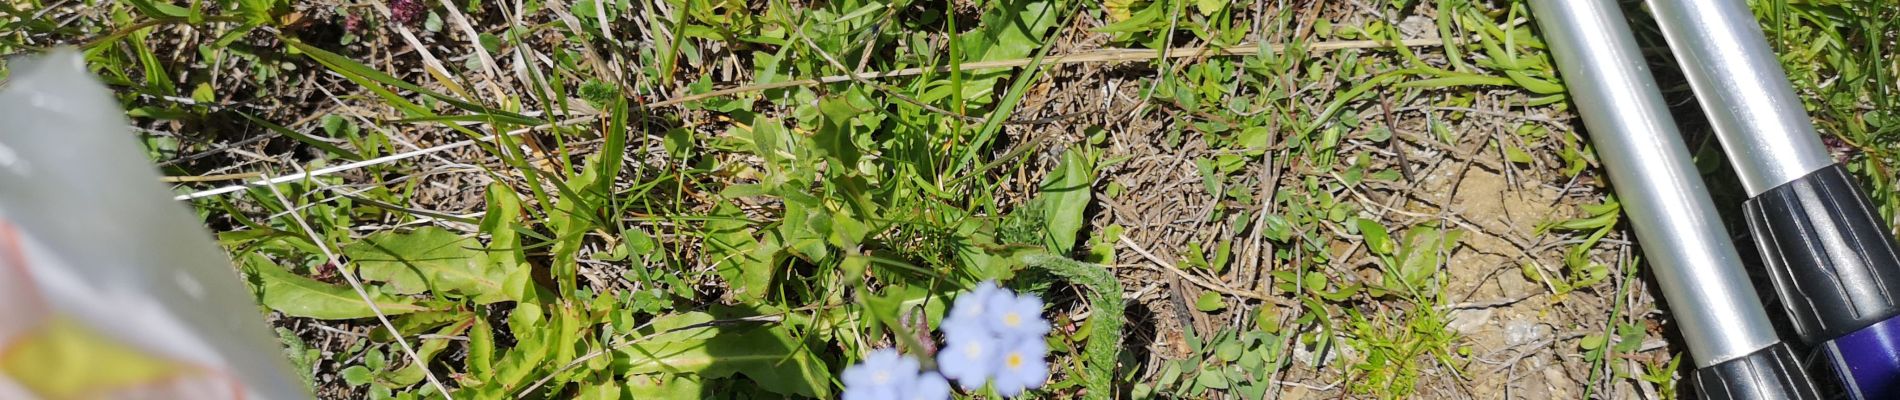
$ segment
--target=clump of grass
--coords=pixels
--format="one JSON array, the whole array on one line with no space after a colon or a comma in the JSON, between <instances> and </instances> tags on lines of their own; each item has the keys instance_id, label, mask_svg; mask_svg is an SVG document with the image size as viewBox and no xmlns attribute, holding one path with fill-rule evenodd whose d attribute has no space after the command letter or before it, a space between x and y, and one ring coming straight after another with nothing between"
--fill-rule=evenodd
<instances>
[{"instance_id":1,"label":"clump of grass","mask_svg":"<svg viewBox=\"0 0 1900 400\"><path fill-rule=\"evenodd\" d=\"M1028 290L1079 287L1085 294L1050 310L1087 309L1082 327L1059 326L1050 341L1052 380L1032 397L1260 397L1300 384L1346 396L1397 398L1422 395L1509 368L1473 368L1478 340L1445 327L1470 300L1457 290L1504 274L1541 289L1540 322L1581 332L1554 357L1593 394L1622 383L1672 387L1677 357L1657 356L1639 372L1618 362L1658 334L1641 328L1654 317L1621 302L1637 277L1635 263L1606 260L1620 245L1615 200L1599 200L1591 150L1561 116L1565 95L1520 2L1378 2L1315 9L1269 2L1008 0L950 4L895 0L847 0L818 3L685 1L522 4L429 2L298 4L277 0L135 1L88 11L42 3L0 4L0 55L74 42L123 99L152 155L187 193L218 189L214 177L297 170L272 190L243 186L193 201L250 279L261 303L278 315L298 368L343 377L317 381L319 396L340 398L566 398L833 397L845 368L876 347L922 351L955 293L996 278ZM1850 165L1877 189L1894 186L1894 9L1872 2L1767 2L1757 5L1792 77ZM1525 187L1564 187L1544 230L1565 243L1526 242L1446 203L1458 177L1476 167ZM1453 255L1479 253L1473 243L1510 243L1510 265L1456 266ZM1169 315L1176 327L1126 319L1135 307ZM375 310L336 278L361 277ZM1900 208L1900 196L1874 189L1885 216ZM1182 332L1186 349L1154 339L1161 332ZM328 243L342 244L340 266L321 256ZM412 354L387 346L397 336L417 345Z\"/></svg>"}]
</instances>

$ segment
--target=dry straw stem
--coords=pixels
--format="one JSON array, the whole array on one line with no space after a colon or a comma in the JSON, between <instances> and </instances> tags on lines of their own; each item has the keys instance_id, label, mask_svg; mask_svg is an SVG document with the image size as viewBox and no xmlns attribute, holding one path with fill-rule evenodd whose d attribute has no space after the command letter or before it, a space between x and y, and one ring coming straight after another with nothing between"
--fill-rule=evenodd
<instances>
[{"instance_id":1,"label":"dry straw stem","mask_svg":"<svg viewBox=\"0 0 1900 400\"><path fill-rule=\"evenodd\" d=\"M468 140L417 150L401 153L309 171L303 174L282 175L196 192L176 196L173 200L188 200L236 192L251 187L271 186L288 182L297 181L338 172L357 169L372 165L377 165L468 146L481 142L494 141L498 135L488 135L478 139ZM531 131L544 129L559 125L564 126L591 120L597 116L581 116L552 123L513 130L502 134L513 136Z\"/></svg>"},{"instance_id":2,"label":"dry straw stem","mask_svg":"<svg viewBox=\"0 0 1900 400\"><path fill-rule=\"evenodd\" d=\"M160 178L160 182L171 183L196 182L210 182L249 179L262 176L263 174L259 172L246 172L242 173L221 174L207 175L181 176L165 176Z\"/></svg>"},{"instance_id":3,"label":"dry straw stem","mask_svg":"<svg viewBox=\"0 0 1900 400\"><path fill-rule=\"evenodd\" d=\"M1152 60L1162 58L1179 58L1213 56L1243 56L1259 54L1266 49L1276 53L1285 50L1286 44L1242 44L1225 48L1187 47L1161 50L1141 49L1104 49L1047 57L1042 60L1044 65L1083 63L1105 63ZM819 78L749 85L678 97L650 104L649 107L671 106L693 101L742 93L791 87L851 81L856 78L869 79L919 75L929 72L947 72L951 67L909 68L890 71L826 76ZM1318 42L1305 47L1309 51L1325 51L1401 47L1418 47L1444 44L1442 39L1409 39L1396 42L1369 40ZM961 71L1028 66L1034 62L1032 58L961 63L956 69Z\"/></svg>"}]
</instances>

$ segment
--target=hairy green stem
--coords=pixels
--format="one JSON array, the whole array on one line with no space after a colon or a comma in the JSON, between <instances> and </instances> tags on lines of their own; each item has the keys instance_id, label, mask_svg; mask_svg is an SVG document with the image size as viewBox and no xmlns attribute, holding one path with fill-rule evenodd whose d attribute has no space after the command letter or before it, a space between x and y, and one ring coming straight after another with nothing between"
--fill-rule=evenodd
<instances>
[{"instance_id":1,"label":"hairy green stem","mask_svg":"<svg viewBox=\"0 0 1900 400\"><path fill-rule=\"evenodd\" d=\"M1114 399L1114 377L1122 334L1124 304L1122 297L1122 286L1104 266L1076 261L1065 257L1041 253L1024 256L1023 260L1027 266L1046 271L1089 289L1088 302L1091 309L1092 328L1083 355L1087 374L1083 380L1087 399Z\"/></svg>"}]
</instances>

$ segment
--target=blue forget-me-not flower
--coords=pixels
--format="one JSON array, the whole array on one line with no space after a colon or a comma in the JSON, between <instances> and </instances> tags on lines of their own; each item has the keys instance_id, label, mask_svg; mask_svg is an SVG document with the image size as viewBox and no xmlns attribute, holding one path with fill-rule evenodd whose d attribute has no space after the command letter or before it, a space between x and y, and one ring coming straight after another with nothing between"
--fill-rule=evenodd
<instances>
[{"instance_id":1,"label":"blue forget-me-not flower","mask_svg":"<svg viewBox=\"0 0 1900 400\"><path fill-rule=\"evenodd\" d=\"M902 399L909 400L944 400L950 398L951 387L946 378L936 372L924 372L917 377L909 391L902 393Z\"/></svg>"},{"instance_id":2,"label":"blue forget-me-not flower","mask_svg":"<svg viewBox=\"0 0 1900 400\"><path fill-rule=\"evenodd\" d=\"M989 314L984 318L998 337L1015 338L1041 337L1050 331L1050 324L1040 316L1042 301L1034 295L1016 295L1005 292L1000 295L991 296L985 309Z\"/></svg>"},{"instance_id":3,"label":"blue forget-me-not flower","mask_svg":"<svg viewBox=\"0 0 1900 400\"><path fill-rule=\"evenodd\" d=\"M1049 372L1048 365L1044 358L1047 352L1047 346L1042 337L1016 339L1013 343L1005 343L996 358L996 369L993 382L994 388L1001 396L1014 397L1021 394L1027 389L1041 387L1046 380Z\"/></svg>"},{"instance_id":4,"label":"blue forget-me-not flower","mask_svg":"<svg viewBox=\"0 0 1900 400\"><path fill-rule=\"evenodd\" d=\"M842 398L846 400L943 400L949 398L949 385L942 376L931 372L920 372L920 362L913 357L902 355L894 349L879 349L873 351L859 364L846 368L842 375L845 388Z\"/></svg>"},{"instance_id":5,"label":"blue forget-me-not flower","mask_svg":"<svg viewBox=\"0 0 1900 400\"><path fill-rule=\"evenodd\" d=\"M1009 397L1020 395L1026 390L1041 387L1048 375L1046 336L1051 326L1041 315L1041 300L1032 294L1018 294L1002 289L992 282L984 282L972 291L957 298L942 325L948 345L938 355L937 361L944 376L954 379L965 389L974 389L990 382L999 394Z\"/></svg>"},{"instance_id":6,"label":"blue forget-me-not flower","mask_svg":"<svg viewBox=\"0 0 1900 400\"><path fill-rule=\"evenodd\" d=\"M971 390L978 388L993 375L995 369L993 360L998 351L996 341L987 331L973 330L965 330L951 331L946 328L946 340L950 344L937 354L938 367L944 376L957 380L964 389Z\"/></svg>"},{"instance_id":7,"label":"blue forget-me-not flower","mask_svg":"<svg viewBox=\"0 0 1900 400\"><path fill-rule=\"evenodd\" d=\"M984 281L971 291L959 296L953 301L952 308L941 324L941 328L947 336L961 334L986 334L990 332L983 320L988 313L988 304L999 295L1009 296L1008 291L1001 289L994 281Z\"/></svg>"}]
</instances>

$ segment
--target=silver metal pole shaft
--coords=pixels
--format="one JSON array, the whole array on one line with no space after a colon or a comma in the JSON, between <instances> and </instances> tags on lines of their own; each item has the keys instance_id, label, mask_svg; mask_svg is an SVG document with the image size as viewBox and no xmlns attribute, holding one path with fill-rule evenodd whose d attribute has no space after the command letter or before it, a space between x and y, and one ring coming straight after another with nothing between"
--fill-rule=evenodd
<instances>
[{"instance_id":1,"label":"silver metal pole shaft","mask_svg":"<svg viewBox=\"0 0 1900 400\"><path fill-rule=\"evenodd\" d=\"M1529 3L1574 102L1647 258L1649 264L1698 367L1706 367L1753 353L1779 341L1720 219L1622 13L1614 0L1533 0Z\"/></svg>"},{"instance_id":2,"label":"silver metal pole shaft","mask_svg":"<svg viewBox=\"0 0 1900 400\"><path fill-rule=\"evenodd\" d=\"M1753 196L1834 164L1772 50L1768 48L1763 32L1743 0L1647 0L1649 5L1721 142L1749 196Z\"/></svg>"}]
</instances>

